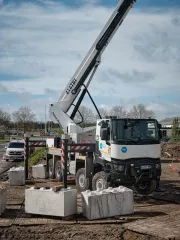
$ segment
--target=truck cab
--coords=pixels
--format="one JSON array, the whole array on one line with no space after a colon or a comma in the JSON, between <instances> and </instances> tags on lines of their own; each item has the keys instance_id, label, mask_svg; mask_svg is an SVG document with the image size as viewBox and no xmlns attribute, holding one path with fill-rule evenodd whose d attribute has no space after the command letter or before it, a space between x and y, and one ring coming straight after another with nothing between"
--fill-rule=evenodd
<instances>
[{"instance_id":1,"label":"truck cab","mask_svg":"<svg viewBox=\"0 0 180 240\"><path fill-rule=\"evenodd\" d=\"M96 132L96 143L95 164L98 165L103 166L103 170L106 174L110 176L109 181L116 183L130 185L134 185L138 188L138 192L145 194L146 191L149 191L149 188L154 188L161 175L161 169L160 158L161 154L160 147L160 126L156 119L119 119L112 117L113 118L101 119L97 121ZM101 188L102 183L97 188Z\"/></svg>"}]
</instances>

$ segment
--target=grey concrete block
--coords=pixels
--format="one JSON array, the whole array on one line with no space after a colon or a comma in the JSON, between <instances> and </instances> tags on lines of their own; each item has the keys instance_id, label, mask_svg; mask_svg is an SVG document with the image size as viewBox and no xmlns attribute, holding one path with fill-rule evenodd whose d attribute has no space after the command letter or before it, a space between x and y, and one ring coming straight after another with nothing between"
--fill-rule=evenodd
<instances>
[{"instance_id":1,"label":"grey concrete block","mask_svg":"<svg viewBox=\"0 0 180 240\"><path fill-rule=\"evenodd\" d=\"M97 219L105 218L123 215L126 215L134 213L134 209L133 192L132 190L122 186L121 186L117 188L109 188L102 191L92 191L88 190L84 192L81 193L82 199L82 212L85 217L90 220Z\"/></svg>"},{"instance_id":2,"label":"grey concrete block","mask_svg":"<svg viewBox=\"0 0 180 240\"><path fill-rule=\"evenodd\" d=\"M52 189L46 189L44 188L36 189L35 190L33 186L32 188L28 189L25 190L25 212L33 214L47 215L54 216L59 216L64 217L72 215L77 213L77 190L75 189L63 189L57 192L53 192Z\"/></svg>"},{"instance_id":3,"label":"grey concrete block","mask_svg":"<svg viewBox=\"0 0 180 240\"><path fill-rule=\"evenodd\" d=\"M25 176L24 167L16 167L18 168L12 167L14 168L9 169L8 173L9 175L9 182L10 186L18 186L25 185Z\"/></svg>"},{"instance_id":4,"label":"grey concrete block","mask_svg":"<svg viewBox=\"0 0 180 240\"><path fill-rule=\"evenodd\" d=\"M40 164L32 166L32 174L33 178L38 179L38 178L40 179L44 179L48 177L48 173L46 171L46 166L42 164Z\"/></svg>"}]
</instances>

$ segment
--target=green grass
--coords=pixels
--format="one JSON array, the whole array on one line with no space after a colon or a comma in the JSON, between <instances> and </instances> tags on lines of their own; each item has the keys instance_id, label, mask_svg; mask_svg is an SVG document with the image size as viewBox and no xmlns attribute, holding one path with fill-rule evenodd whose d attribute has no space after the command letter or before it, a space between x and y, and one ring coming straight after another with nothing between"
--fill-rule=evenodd
<instances>
[{"instance_id":1,"label":"green grass","mask_svg":"<svg viewBox=\"0 0 180 240\"><path fill-rule=\"evenodd\" d=\"M23 136L12 136L11 139L14 140L22 140L23 138Z\"/></svg>"},{"instance_id":2,"label":"green grass","mask_svg":"<svg viewBox=\"0 0 180 240\"><path fill-rule=\"evenodd\" d=\"M46 154L46 150L45 148L41 148L39 149L36 151L35 151L30 155L28 163L29 168L30 168L34 165L38 164L39 162L45 158ZM24 162L23 162L19 165L24 166Z\"/></svg>"},{"instance_id":3,"label":"green grass","mask_svg":"<svg viewBox=\"0 0 180 240\"><path fill-rule=\"evenodd\" d=\"M3 139L0 139L0 144L4 143L9 142L9 139L7 138Z\"/></svg>"}]
</instances>

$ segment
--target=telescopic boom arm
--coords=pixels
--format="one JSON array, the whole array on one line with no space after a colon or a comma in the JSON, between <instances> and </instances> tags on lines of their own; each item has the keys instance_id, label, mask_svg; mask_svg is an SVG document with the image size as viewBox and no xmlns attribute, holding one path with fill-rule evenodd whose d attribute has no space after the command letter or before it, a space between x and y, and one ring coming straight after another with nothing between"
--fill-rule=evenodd
<instances>
[{"instance_id":1,"label":"telescopic boom arm","mask_svg":"<svg viewBox=\"0 0 180 240\"><path fill-rule=\"evenodd\" d=\"M121 0L107 22L92 46L78 68L74 74L64 90L56 103L50 105L50 116L53 121L59 123L63 128L66 132L68 124L73 123L73 119L77 110L77 106L70 118L67 114L68 111L77 97L81 90L81 87L85 85L85 82L92 71L97 68L100 63L101 56L104 51L121 24L136 1L137 0ZM88 87L92 78L92 76L88 82L86 87ZM79 127L77 128L81 131Z\"/></svg>"}]
</instances>

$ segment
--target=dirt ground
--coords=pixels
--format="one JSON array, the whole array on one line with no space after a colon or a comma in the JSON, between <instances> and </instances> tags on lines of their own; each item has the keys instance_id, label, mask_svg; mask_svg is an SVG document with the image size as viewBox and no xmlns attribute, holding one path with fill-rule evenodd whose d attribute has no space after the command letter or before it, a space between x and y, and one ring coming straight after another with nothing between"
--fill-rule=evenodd
<instances>
[{"instance_id":1,"label":"dirt ground","mask_svg":"<svg viewBox=\"0 0 180 240\"><path fill-rule=\"evenodd\" d=\"M0 183L7 185L7 207L0 219L0 239L17 239L21 240L28 239L48 239L71 239L75 240L82 239L124 239L139 240L176 239L180 239L180 176L169 167L171 160L165 158L162 162L162 166L163 172L160 186L162 190L161 192L156 192L147 197L135 195L134 198L134 207L135 211L133 215L127 216L117 216L113 218L94 221L87 221L81 214L81 206L80 193L78 197L78 214L72 219L66 220L66 221L56 217L49 217L33 215L25 213L24 206L24 193L25 187L12 187L8 186L8 182ZM26 188L28 188L35 184L37 186L48 186L57 185L57 182L48 182L42 180L41 182L31 183L32 182L27 183ZM180 161L173 164L180 169Z\"/></svg>"}]
</instances>

